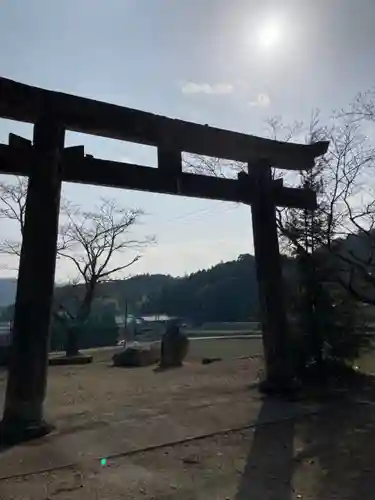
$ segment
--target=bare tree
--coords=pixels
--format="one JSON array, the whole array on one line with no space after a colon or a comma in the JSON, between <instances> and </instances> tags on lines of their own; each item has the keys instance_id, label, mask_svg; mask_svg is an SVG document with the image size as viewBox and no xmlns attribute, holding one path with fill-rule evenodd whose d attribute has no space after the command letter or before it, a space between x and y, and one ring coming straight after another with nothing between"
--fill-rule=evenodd
<instances>
[{"instance_id":1,"label":"bare tree","mask_svg":"<svg viewBox=\"0 0 375 500\"><path fill-rule=\"evenodd\" d=\"M54 311L54 317L64 324L67 331L67 342L66 347L67 355L76 355L78 351L78 338L80 330L87 320L90 314L98 285L103 282L120 277L124 271L138 261L144 248L153 242L155 238L147 237L139 240L130 234L143 214L141 210L118 208L113 200L102 199L95 210L87 211L66 201L62 201L57 256L72 266L74 274L68 287L58 293L58 304ZM0 216L18 222L21 237L24 227L25 207L27 191L27 181L23 178L17 178L15 183L0 182ZM0 244L0 253L16 256L20 256L21 241L4 239ZM126 252L132 252L134 256L122 262L118 260Z\"/></svg>"},{"instance_id":2,"label":"bare tree","mask_svg":"<svg viewBox=\"0 0 375 500\"><path fill-rule=\"evenodd\" d=\"M359 92L354 99L347 109L342 110L338 115L341 116L349 116L357 122L363 122L363 120L373 122L375 122L375 87L365 92Z\"/></svg>"},{"instance_id":3,"label":"bare tree","mask_svg":"<svg viewBox=\"0 0 375 500\"><path fill-rule=\"evenodd\" d=\"M13 183L4 181L0 183L0 218L15 221L19 228L21 235L23 235L25 218L25 208L27 189L27 179L24 177L16 177ZM19 256L20 252L20 241L5 238L0 241L0 253L5 254Z\"/></svg>"},{"instance_id":4,"label":"bare tree","mask_svg":"<svg viewBox=\"0 0 375 500\"><path fill-rule=\"evenodd\" d=\"M78 292L76 303L63 308L74 322L73 326L69 330L67 349L67 355L74 355L78 353L77 340L77 332L89 317L95 293L99 284L112 279L127 269L140 259L140 250L153 242L153 238L145 238L141 240L133 238L129 234L144 212L138 210L129 210L117 207L114 201L103 199L95 211L85 211L78 207L66 207L63 214L64 222L61 228L61 232L63 236L63 248L59 251L59 255L72 263L76 273L73 284ZM114 259L130 251L137 252L132 258L122 263L114 263Z\"/></svg>"},{"instance_id":5,"label":"bare tree","mask_svg":"<svg viewBox=\"0 0 375 500\"><path fill-rule=\"evenodd\" d=\"M365 206L362 195L367 192L366 181L373 168L374 150L372 146L361 133L359 126L350 120L334 120L330 127L320 125L319 115L315 113L307 130L306 143L322 140L327 140L331 143L328 152L323 156L317 159L314 168L308 172L300 171L295 180L295 185L303 187L310 184L313 177L318 183L315 187L318 200L318 210L325 215L325 231L321 232L321 240L317 245L326 244L330 245L338 238L344 238L356 232L356 227L351 216L354 210L359 214L363 212ZM292 235L287 233L288 219L295 214L295 209L287 209L278 217L281 234L291 240Z\"/></svg>"},{"instance_id":6,"label":"bare tree","mask_svg":"<svg viewBox=\"0 0 375 500\"><path fill-rule=\"evenodd\" d=\"M357 299L367 304L375 305L375 207L374 158L374 138L368 137L369 125L375 125L375 89L371 89L366 92L359 92L347 109L340 111L337 116L351 121L361 131L367 142L371 142L372 148L368 162L369 167L362 179L362 188L360 194L361 198L360 203L353 204L349 198L344 200L347 216L361 243L359 250L355 245L349 246L341 257L346 265L346 275L343 283ZM352 239L353 244L356 241Z\"/></svg>"},{"instance_id":7,"label":"bare tree","mask_svg":"<svg viewBox=\"0 0 375 500\"><path fill-rule=\"evenodd\" d=\"M22 237L24 232L27 190L28 186L28 181L26 177L16 176L14 182L0 181L0 219L4 219L14 221L18 227L21 238L12 239L6 238L6 237L0 240L0 254L11 256L19 258L21 250ZM59 250L63 248L64 243L59 235L59 238L57 248L59 257ZM61 204L63 212L67 202L63 199Z\"/></svg>"},{"instance_id":8,"label":"bare tree","mask_svg":"<svg viewBox=\"0 0 375 500\"><path fill-rule=\"evenodd\" d=\"M373 181L375 152L374 146L362 130L359 118L362 103L362 116L375 121L375 103L364 100L364 95L359 95L350 113L333 116L327 125L322 125L318 112L314 111L307 126L302 123L296 122L291 125L285 125L280 117L272 118L267 121L268 137L286 142L302 138L307 143L323 140L330 140L330 147L327 154L317 160L312 171L292 173L286 176L287 183L293 186L312 187L317 191L318 209L314 211L303 211L302 217L306 218L304 227L314 228L314 234L307 238L306 229L302 232L302 224L296 231L296 222L301 216L301 211L287 208L277 209L277 222L283 250L287 253L310 253L323 246L336 259L337 267L336 279L360 301L370 304L375 304L375 187ZM195 157L187 158L186 165L192 171L229 178L246 169L245 164L223 162L217 159ZM354 237L360 237L363 248L360 253L349 245ZM274 168L273 174L274 178L284 175ZM319 232L317 225L319 219Z\"/></svg>"}]
</instances>

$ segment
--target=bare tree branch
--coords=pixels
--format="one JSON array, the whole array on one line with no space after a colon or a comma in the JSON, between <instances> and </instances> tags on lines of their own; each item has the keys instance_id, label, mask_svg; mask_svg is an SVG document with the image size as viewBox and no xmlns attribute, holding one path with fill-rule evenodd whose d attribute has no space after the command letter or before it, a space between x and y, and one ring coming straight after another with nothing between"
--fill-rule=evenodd
<instances>
[{"instance_id":1,"label":"bare tree branch","mask_svg":"<svg viewBox=\"0 0 375 500\"><path fill-rule=\"evenodd\" d=\"M27 189L27 178L23 177L16 177L14 183L2 182L0 184L0 218L11 220L15 220L20 226L21 235L23 234L25 217L25 209Z\"/></svg>"},{"instance_id":2,"label":"bare tree branch","mask_svg":"<svg viewBox=\"0 0 375 500\"><path fill-rule=\"evenodd\" d=\"M61 312L77 325L86 321L89 316L98 284L116 277L122 271L129 268L141 258L142 250L156 241L153 237L136 238L132 233L134 227L143 214L142 210L135 210L118 207L113 200L102 199L99 205L95 210L87 211L65 200L61 202L59 237L57 256L72 264L77 273L73 282L70 287L70 297L65 297L67 304L63 303L63 297L54 313L56 320L63 321ZM0 217L16 221L20 231L20 240L3 239L0 243L0 254L19 256L21 249L21 240L24 227L27 190L27 181L23 178L17 178L15 184L0 182ZM77 350L74 329L67 335L73 343L68 349L70 354L74 354ZM114 263L114 259L126 252L133 252L137 255L130 256L124 263ZM74 307L70 308L68 304L74 291L77 292L74 302Z\"/></svg>"},{"instance_id":3,"label":"bare tree branch","mask_svg":"<svg viewBox=\"0 0 375 500\"><path fill-rule=\"evenodd\" d=\"M369 185L373 186L375 151L374 147L362 132L359 120L360 116L375 121L375 90L370 93L358 96L351 109L352 113L333 117L327 125L322 125L319 110L314 110L307 126L300 122L295 122L290 125L284 123L281 117L270 118L266 123L268 136L272 139L288 142L294 140L310 143L323 140L330 141L330 148L326 155L317 159L313 170L309 172L301 171L296 175L289 176L294 186L311 187L316 190L318 199L318 209L314 211L303 211L306 224L298 229L297 221L301 216L301 211L295 209L277 208L277 223L283 249L286 253L300 255L324 247L340 262L337 266L347 273L350 269L367 284L364 293L368 293L370 285L373 281L372 272L375 262L375 185L369 192ZM210 158L195 157L188 165L190 171L222 177L234 177L239 171L246 171L246 165L226 162ZM344 241L349 237L358 234L367 237L368 253L359 255L342 250ZM364 290L355 287L357 297ZM281 175L275 169L273 173L274 178ZM368 295L365 299L373 300ZM338 279L342 281L340 274Z\"/></svg>"}]
</instances>

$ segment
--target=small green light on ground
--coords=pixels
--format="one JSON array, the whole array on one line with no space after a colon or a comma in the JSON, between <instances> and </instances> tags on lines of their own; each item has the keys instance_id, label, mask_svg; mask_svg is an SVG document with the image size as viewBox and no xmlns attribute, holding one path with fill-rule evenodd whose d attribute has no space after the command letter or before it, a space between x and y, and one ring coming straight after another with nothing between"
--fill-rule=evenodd
<instances>
[{"instance_id":1,"label":"small green light on ground","mask_svg":"<svg viewBox=\"0 0 375 500\"><path fill-rule=\"evenodd\" d=\"M104 466L107 464L107 459L103 458L102 460L101 458L101 465Z\"/></svg>"}]
</instances>

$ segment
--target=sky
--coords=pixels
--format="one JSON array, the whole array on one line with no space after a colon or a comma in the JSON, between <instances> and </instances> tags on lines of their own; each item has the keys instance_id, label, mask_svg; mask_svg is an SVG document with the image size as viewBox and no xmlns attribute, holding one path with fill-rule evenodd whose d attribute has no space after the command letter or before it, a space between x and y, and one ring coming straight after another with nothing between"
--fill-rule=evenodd
<instances>
[{"instance_id":1,"label":"sky","mask_svg":"<svg viewBox=\"0 0 375 500\"><path fill-rule=\"evenodd\" d=\"M0 4L0 67L2 76L33 85L92 98L172 117L256 135L267 136L266 118L280 115L285 122L308 120L313 109L320 108L324 120L334 110L347 105L357 92L373 88L375 77L373 58L375 47L375 0L196 0L65 0L61 2L46 0L3 0ZM116 199L120 206L144 209L146 213L138 229L139 234L154 235L158 241L132 269L132 273L161 273L183 275L253 251L250 207L235 204L68 184L63 185L63 196L90 210L104 197ZM77 134L67 133L66 145L85 144L85 152L98 157L156 166L156 152L153 148ZM32 138L31 125L0 120L0 142L6 142L9 132ZM16 275L13 263L3 257L0 261L0 275ZM1 219L1 235L17 236L18 228ZM57 267L57 280L65 280L72 271L62 264Z\"/></svg>"}]
</instances>

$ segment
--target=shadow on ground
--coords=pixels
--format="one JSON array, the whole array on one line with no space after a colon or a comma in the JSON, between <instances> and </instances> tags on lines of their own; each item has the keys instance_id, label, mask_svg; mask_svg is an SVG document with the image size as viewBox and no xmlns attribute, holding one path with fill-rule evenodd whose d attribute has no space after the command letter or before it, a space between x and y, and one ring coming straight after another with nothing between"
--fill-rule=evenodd
<instances>
[{"instance_id":1,"label":"shadow on ground","mask_svg":"<svg viewBox=\"0 0 375 500\"><path fill-rule=\"evenodd\" d=\"M245 469L237 491L236 500L266 500L270 499L287 500L292 499L292 489L291 482L293 474L293 444L295 428L295 423L293 419L289 419L282 422L269 425L261 425L265 421L270 420L274 413L276 403L272 400L265 400L260 410L254 431L254 435L251 448L247 458Z\"/></svg>"},{"instance_id":2,"label":"shadow on ground","mask_svg":"<svg viewBox=\"0 0 375 500\"><path fill-rule=\"evenodd\" d=\"M375 485L375 378L370 376L365 388L350 394L350 401L339 403L334 410L310 417L301 422L297 427L297 434L303 444L303 450L296 455L294 462L294 474L298 476L299 471L301 477L308 477L315 473L317 478L316 491L316 497L321 499L342 498L348 500L374 500Z\"/></svg>"},{"instance_id":3,"label":"shadow on ground","mask_svg":"<svg viewBox=\"0 0 375 500\"><path fill-rule=\"evenodd\" d=\"M12 445L5 445L0 443L0 455L4 453L8 450L14 446Z\"/></svg>"},{"instance_id":4,"label":"shadow on ground","mask_svg":"<svg viewBox=\"0 0 375 500\"><path fill-rule=\"evenodd\" d=\"M337 498L349 500L374 500L375 485L375 377L366 376L366 380L339 397L325 410L316 414L297 419L288 419L268 425L261 425L275 415L275 401L271 400L264 401L258 416L251 446L235 499L240 500L291 500L295 498L311 498L322 500Z\"/></svg>"}]
</instances>

